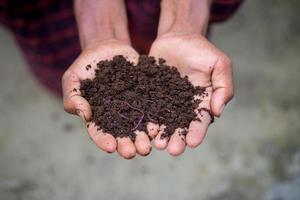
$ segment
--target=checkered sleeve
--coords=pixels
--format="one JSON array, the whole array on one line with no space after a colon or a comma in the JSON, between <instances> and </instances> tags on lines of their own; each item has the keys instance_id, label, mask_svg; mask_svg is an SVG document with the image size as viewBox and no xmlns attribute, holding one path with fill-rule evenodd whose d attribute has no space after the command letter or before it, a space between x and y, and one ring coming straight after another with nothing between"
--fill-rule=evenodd
<instances>
[{"instance_id":1,"label":"checkered sleeve","mask_svg":"<svg viewBox=\"0 0 300 200\"><path fill-rule=\"evenodd\" d=\"M238 9L241 4L242 4L243 0L214 0L212 5L211 8L210 22L222 22L230 18Z\"/></svg>"}]
</instances>

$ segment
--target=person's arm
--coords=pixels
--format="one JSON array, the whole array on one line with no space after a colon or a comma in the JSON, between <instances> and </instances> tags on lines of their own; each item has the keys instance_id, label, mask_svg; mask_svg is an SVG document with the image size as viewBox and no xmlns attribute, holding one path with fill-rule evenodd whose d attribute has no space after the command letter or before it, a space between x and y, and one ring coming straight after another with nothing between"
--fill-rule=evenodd
<instances>
[{"instance_id":1,"label":"person's arm","mask_svg":"<svg viewBox=\"0 0 300 200\"><path fill-rule=\"evenodd\" d=\"M185 33L189 32L198 33L204 35L206 34L209 18L210 10L210 6L213 0L184 0L186 1L178 0L162 0L161 5L161 12L158 31L158 36L165 35L163 34L174 32Z\"/></svg>"},{"instance_id":2,"label":"person's arm","mask_svg":"<svg viewBox=\"0 0 300 200\"><path fill-rule=\"evenodd\" d=\"M187 76L192 84L196 86L201 86L206 88L207 95L202 97L202 101L199 106L195 111L198 115L199 120L195 120L190 123L185 140L175 132L170 139L161 139L159 132L156 137L154 143L158 149L163 149L167 148L168 152L172 155L177 156L184 152L186 145L193 148L199 145L203 140L206 134L208 127L212 121L213 116L220 116L226 104L229 102L233 95L232 68L231 61L226 55L207 40L206 33L209 19L211 0L162 0L161 5L161 13L157 37L152 46L149 54L157 58L161 57L165 59L169 65L176 67L182 76Z\"/></svg>"},{"instance_id":3,"label":"person's arm","mask_svg":"<svg viewBox=\"0 0 300 200\"><path fill-rule=\"evenodd\" d=\"M115 40L121 41L125 43L130 44L130 42L127 25L127 18L124 0L75 0L75 14L77 22L80 40L81 45L83 49L87 46L96 44L108 41Z\"/></svg>"}]
</instances>

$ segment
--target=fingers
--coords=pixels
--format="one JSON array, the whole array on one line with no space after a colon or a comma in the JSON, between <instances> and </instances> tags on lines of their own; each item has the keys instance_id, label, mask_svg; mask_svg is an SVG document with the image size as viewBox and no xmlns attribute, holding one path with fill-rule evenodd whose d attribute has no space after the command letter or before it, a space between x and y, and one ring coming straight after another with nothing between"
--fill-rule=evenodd
<instances>
[{"instance_id":1,"label":"fingers","mask_svg":"<svg viewBox=\"0 0 300 200\"><path fill-rule=\"evenodd\" d=\"M75 114L79 115L84 121L89 121L91 117L92 113L89 104L84 98L80 96L80 80L79 78L73 70L67 70L63 76L62 80L63 94L63 98L64 108L68 113Z\"/></svg>"},{"instance_id":2,"label":"fingers","mask_svg":"<svg viewBox=\"0 0 300 200\"><path fill-rule=\"evenodd\" d=\"M91 119L92 113L89 103L82 97L80 96L72 96L64 101L64 107L66 111L72 114L76 114L81 117L84 121L88 121Z\"/></svg>"},{"instance_id":3,"label":"fingers","mask_svg":"<svg viewBox=\"0 0 300 200\"><path fill-rule=\"evenodd\" d=\"M112 135L105 133L102 132L104 131L98 130L97 131L98 127L96 127L94 123L89 123L88 126L88 133L93 142L101 149L106 152L111 153L115 151L117 146L117 143L115 139Z\"/></svg>"},{"instance_id":4,"label":"fingers","mask_svg":"<svg viewBox=\"0 0 300 200\"><path fill-rule=\"evenodd\" d=\"M150 141L148 136L145 132L139 131L134 132L136 133L135 145L137 153L142 156L144 156L148 155L151 151L152 149Z\"/></svg>"},{"instance_id":5,"label":"fingers","mask_svg":"<svg viewBox=\"0 0 300 200\"><path fill-rule=\"evenodd\" d=\"M233 95L233 91L232 70L232 65L230 60L227 56L223 55L218 59L213 69L212 76L212 83L213 89L214 91L212 95L211 106L212 112L214 115L219 117L223 111L226 104L232 99Z\"/></svg>"},{"instance_id":6,"label":"fingers","mask_svg":"<svg viewBox=\"0 0 300 200\"><path fill-rule=\"evenodd\" d=\"M147 125L147 130L148 134L152 139L155 138L155 137L158 133L159 129L159 125L157 124L155 124L151 122L150 121Z\"/></svg>"},{"instance_id":7,"label":"fingers","mask_svg":"<svg viewBox=\"0 0 300 200\"><path fill-rule=\"evenodd\" d=\"M126 137L122 137L124 138L117 138L117 150L122 157L126 159L132 159L136 154L136 150L135 146L130 138Z\"/></svg>"},{"instance_id":8,"label":"fingers","mask_svg":"<svg viewBox=\"0 0 300 200\"><path fill-rule=\"evenodd\" d=\"M218 117L222 114L227 103L232 99L233 95L232 91L230 91L226 88L219 88L215 90L212 95L211 106L213 114Z\"/></svg>"},{"instance_id":9,"label":"fingers","mask_svg":"<svg viewBox=\"0 0 300 200\"><path fill-rule=\"evenodd\" d=\"M116 149L120 155L121 156L126 159L130 159L134 157L137 153L142 156L146 156L150 153L152 149L150 141L148 136L145 132L137 131L136 132L136 136L135 145L130 138L119 138L115 139L111 134L105 133L101 130L97 130L98 128L92 121L88 126L88 133L93 142L102 150L109 153L113 153Z\"/></svg>"},{"instance_id":10,"label":"fingers","mask_svg":"<svg viewBox=\"0 0 300 200\"><path fill-rule=\"evenodd\" d=\"M188 133L186 137L186 141L187 145L191 148L194 148L201 144L207 132L208 127L211 122L211 118L208 112L202 111L201 114L204 117L201 117L201 122L195 120L190 123Z\"/></svg>"},{"instance_id":11,"label":"fingers","mask_svg":"<svg viewBox=\"0 0 300 200\"><path fill-rule=\"evenodd\" d=\"M162 134L163 134L166 127L165 125L161 125L159 129L159 131L157 135L154 140L154 145L155 145L157 149L162 150L163 150L167 147L168 141L168 139L166 138L161 138Z\"/></svg>"},{"instance_id":12,"label":"fingers","mask_svg":"<svg viewBox=\"0 0 300 200\"><path fill-rule=\"evenodd\" d=\"M123 54L125 58L131 62L134 62L132 63L136 64L138 63L139 55L136 51L132 50L128 52L126 52Z\"/></svg>"},{"instance_id":13,"label":"fingers","mask_svg":"<svg viewBox=\"0 0 300 200\"><path fill-rule=\"evenodd\" d=\"M189 126L188 133L186 137L186 141L187 145L191 148L194 148L198 146L203 140L205 136L209 126L211 123L213 119L211 118L213 117L210 110L210 105L212 92L212 88L207 86L206 90L206 94L201 103L199 104L197 109L195 109L195 113L197 114L197 119L192 121ZM196 99L200 98L201 100L201 97L197 96L193 97Z\"/></svg>"},{"instance_id":14,"label":"fingers","mask_svg":"<svg viewBox=\"0 0 300 200\"><path fill-rule=\"evenodd\" d=\"M170 155L174 156L178 156L184 152L186 144L185 142L185 138L184 129L178 128L177 128L174 133L171 137L168 144L167 150Z\"/></svg>"}]
</instances>

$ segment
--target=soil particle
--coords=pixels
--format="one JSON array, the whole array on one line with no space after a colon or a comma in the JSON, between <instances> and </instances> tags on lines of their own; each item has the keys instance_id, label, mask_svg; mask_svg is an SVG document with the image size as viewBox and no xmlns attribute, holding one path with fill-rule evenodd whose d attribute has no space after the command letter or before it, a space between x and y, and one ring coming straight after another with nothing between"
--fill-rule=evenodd
<instances>
[{"instance_id":1,"label":"soil particle","mask_svg":"<svg viewBox=\"0 0 300 200\"><path fill-rule=\"evenodd\" d=\"M123 56L119 55L110 60L99 61L95 70L95 76L94 80L88 79L81 81L80 91L83 97L88 101L91 106L92 112L92 120L99 128L115 137L129 137L134 141L136 136L134 132L135 130L147 132L146 126L149 121L157 124L166 126L165 132L160 137L169 139L177 127L186 130L181 133L182 138L186 135L186 131L191 121L197 118L194 111L202 101L203 97L206 96L205 88L199 86L195 87L189 82L187 76L181 77L176 67L167 66L165 60L161 58L157 61L152 57L144 56L140 56L137 66L127 60ZM212 117L211 111L202 107L198 112L207 111ZM199 99L194 99L195 94L201 97Z\"/></svg>"}]
</instances>

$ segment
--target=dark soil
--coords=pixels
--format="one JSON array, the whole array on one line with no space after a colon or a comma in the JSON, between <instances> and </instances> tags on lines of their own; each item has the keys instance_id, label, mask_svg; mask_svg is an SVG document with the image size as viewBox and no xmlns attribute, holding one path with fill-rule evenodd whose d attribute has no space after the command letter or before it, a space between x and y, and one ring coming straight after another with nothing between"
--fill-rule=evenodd
<instances>
[{"instance_id":1,"label":"dark soil","mask_svg":"<svg viewBox=\"0 0 300 200\"><path fill-rule=\"evenodd\" d=\"M196 114L194 111L202 100L194 100L194 95L206 96L205 88L199 87L195 87L189 82L187 77L182 78L177 69L166 65L164 59L159 59L158 64L153 57L141 56L137 65L126 60L123 56L119 55L110 60L100 61L97 65L97 69L95 70L96 76L93 80L88 79L81 82L80 90L82 95L89 103L92 109L92 121L100 128L116 137L130 137L133 141L135 138L135 130L146 131L146 126L149 121L160 125L164 124L166 128L162 138L169 138L174 132L176 128L180 128L187 129L190 122L196 118ZM90 65L87 65L86 70L91 69ZM210 113L209 109L205 111Z\"/></svg>"}]
</instances>

